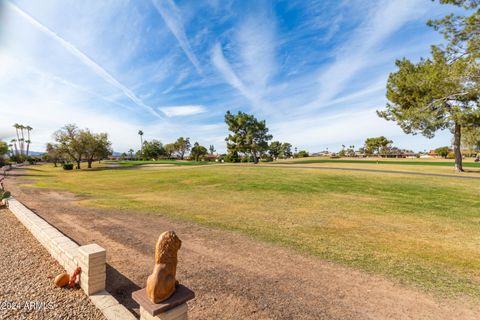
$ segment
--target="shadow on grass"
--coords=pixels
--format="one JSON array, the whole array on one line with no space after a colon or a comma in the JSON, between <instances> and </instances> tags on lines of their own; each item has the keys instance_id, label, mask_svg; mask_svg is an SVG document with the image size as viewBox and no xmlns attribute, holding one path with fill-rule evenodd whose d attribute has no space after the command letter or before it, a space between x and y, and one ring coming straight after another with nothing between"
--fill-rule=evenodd
<instances>
[{"instance_id":1,"label":"shadow on grass","mask_svg":"<svg viewBox=\"0 0 480 320\"><path fill-rule=\"evenodd\" d=\"M43 172L44 170L32 168L30 167L26 168L18 167L13 169L16 170L22 170L22 171L26 170L30 171Z\"/></svg>"},{"instance_id":2,"label":"shadow on grass","mask_svg":"<svg viewBox=\"0 0 480 320\"><path fill-rule=\"evenodd\" d=\"M134 168L135 167L121 166L115 166L111 167L104 167L88 168L84 168L79 171L86 172L96 172L100 171L117 170L126 170Z\"/></svg>"},{"instance_id":3,"label":"shadow on grass","mask_svg":"<svg viewBox=\"0 0 480 320\"><path fill-rule=\"evenodd\" d=\"M472 170L464 169L463 173L464 172L467 173L471 173L478 174L480 177L480 171L476 170Z\"/></svg>"},{"instance_id":4,"label":"shadow on grass","mask_svg":"<svg viewBox=\"0 0 480 320\"><path fill-rule=\"evenodd\" d=\"M111 294L123 305L128 309L135 314L139 315L139 307L138 303L133 300L131 296L134 291L141 289L141 288L109 264L106 264L106 290Z\"/></svg>"}]
</instances>

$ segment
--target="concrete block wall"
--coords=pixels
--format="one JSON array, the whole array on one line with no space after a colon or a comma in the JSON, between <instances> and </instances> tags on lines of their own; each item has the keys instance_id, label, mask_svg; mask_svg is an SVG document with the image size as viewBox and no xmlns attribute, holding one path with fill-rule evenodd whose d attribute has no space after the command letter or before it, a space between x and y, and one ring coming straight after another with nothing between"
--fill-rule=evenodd
<instances>
[{"instance_id":1,"label":"concrete block wall","mask_svg":"<svg viewBox=\"0 0 480 320\"><path fill-rule=\"evenodd\" d=\"M60 264L64 267L68 274L72 275L78 265L82 269L79 279L80 287L89 295L99 292L105 289L106 275L106 253L105 249L95 244L80 246L59 231L15 199L11 198L6 201L9 209Z\"/></svg>"},{"instance_id":2,"label":"concrete block wall","mask_svg":"<svg viewBox=\"0 0 480 320\"><path fill-rule=\"evenodd\" d=\"M97 244L92 244L80 246L48 223L26 207L19 201L12 197L3 201L17 218L48 251L65 269L67 273L71 275L79 265L82 269L79 279L79 284L95 305L104 315L109 320L134 320L138 319L121 304L109 293L105 291L106 277L106 250Z\"/></svg>"}]
</instances>

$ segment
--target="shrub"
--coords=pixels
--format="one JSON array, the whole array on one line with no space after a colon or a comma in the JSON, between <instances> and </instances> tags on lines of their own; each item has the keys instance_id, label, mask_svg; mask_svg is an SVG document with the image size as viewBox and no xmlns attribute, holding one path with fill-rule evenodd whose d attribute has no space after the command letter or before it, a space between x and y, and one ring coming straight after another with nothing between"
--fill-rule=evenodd
<instances>
[{"instance_id":1,"label":"shrub","mask_svg":"<svg viewBox=\"0 0 480 320\"><path fill-rule=\"evenodd\" d=\"M299 158L305 157L309 157L309 153L308 152L304 150L300 150L297 154L296 156Z\"/></svg>"},{"instance_id":2,"label":"shrub","mask_svg":"<svg viewBox=\"0 0 480 320\"><path fill-rule=\"evenodd\" d=\"M11 194L9 191L6 191L0 190L0 201L8 198L12 195Z\"/></svg>"},{"instance_id":3,"label":"shrub","mask_svg":"<svg viewBox=\"0 0 480 320\"><path fill-rule=\"evenodd\" d=\"M273 160L273 158L269 155L264 155L263 157L262 155L261 162L272 162Z\"/></svg>"},{"instance_id":4,"label":"shrub","mask_svg":"<svg viewBox=\"0 0 480 320\"><path fill-rule=\"evenodd\" d=\"M228 162L240 162L240 158L237 152L230 152L232 153L228 153L224 158L225 161Z\"/></svg>"},{"instance_id":5,"label":"shrub","mask_svg":"<svg viewBox=\"0 0 480 320\"><path fill-rule=\"evenodd\" d=\"M455 159L455 153L453 152L449 152L446 157L448 159Z\"/></svg>"},{"instance_id":6,"label":"shrub","mask_svg":"<svg viewBox=\"0 0 480 320\"><path fill-rule=\"evenodd\" d=\"M63 169L66 170L73 170L73 164L71 163L66 163L64 164L63 165Z\"/></svg>"}]
</instances>

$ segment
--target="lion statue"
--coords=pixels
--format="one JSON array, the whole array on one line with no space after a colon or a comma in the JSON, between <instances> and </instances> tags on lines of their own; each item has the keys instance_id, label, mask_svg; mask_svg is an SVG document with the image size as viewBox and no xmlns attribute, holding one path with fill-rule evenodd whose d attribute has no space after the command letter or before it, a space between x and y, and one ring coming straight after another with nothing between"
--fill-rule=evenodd
<instances>
[{"instance_id":1,"label":"lion statue","mask_svg":"<svg viewBox=\"0 0 480 320\"><path fill-rule=\"evenodd\" d=\"M159 303L169 298L174 293L177 282L176 280L177 252L181 246L181 241L173 231L166 231L161 234L156 242L155 257L155 264L152 274L147 278L146 292L149 299L154 303Z\"/></svg>"}]
</instances>

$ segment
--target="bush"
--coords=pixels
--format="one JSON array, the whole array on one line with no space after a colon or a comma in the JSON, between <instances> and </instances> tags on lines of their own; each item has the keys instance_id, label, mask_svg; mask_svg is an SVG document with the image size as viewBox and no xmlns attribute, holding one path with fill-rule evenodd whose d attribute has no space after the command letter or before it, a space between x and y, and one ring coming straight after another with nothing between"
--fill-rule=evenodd
<instances>
[{"instance_id":1,"label":"bush","mask_svg":"<svg viewBox=\"0 0 480 320\"><path fill-rule=\"evenodd\" d=\"M273 158L269 155L266 155L262 156L262 157L260 161L263 162L272 162L273 160Z\"/></svg>"},{"instance_id":2,"label":"bush","mask_svg":"<svg viewBox=\"0 0 480 320\"><path fill-rule=\"evenodd\" d=\"M228 154L224 157L224 160L227 162L240 162L240 160L239 156L237 152L233 152Z\"/></svg>"},{"instance_id":3,"label":"bush","mask_svg":"<svg viewBox=\"0 0 480 320\"><path fill-rule=\"evenodd\" d=\"M447 159L455 159L455 153L453 152L449 152L447 155Z\"/></svg>"},{"instance_id":4,"label":"bush","mask_svg":"<svg viewBox=\"0 0 480 320\"><path fill-rule=\"evenodd\" d=\"M6 191L0 190L0 200L6 199L10 197L11 195L12 194L8 191Z\"/></svg>"},{"instance_id":5,"label":"bush","mask_svg":"<svg viewBox=\"0 0 480 320\"><path fill-rule=\"evenodd\" d=\"M300 150L297 154L296 157L301 158L305 157L309 157L309 153L308 152L304 150Z\"/></svg>"},{"instance_id":6,"label":"bush","mask_svg":"<svg viewBox=\"0 0 480 320\"><path fill-rule=\"evenodd\" d=\"M71 163L66 163L64 164L63 165L63 169L66 170L73 170L73 164Z\"/></svg>"}]
</instances>

